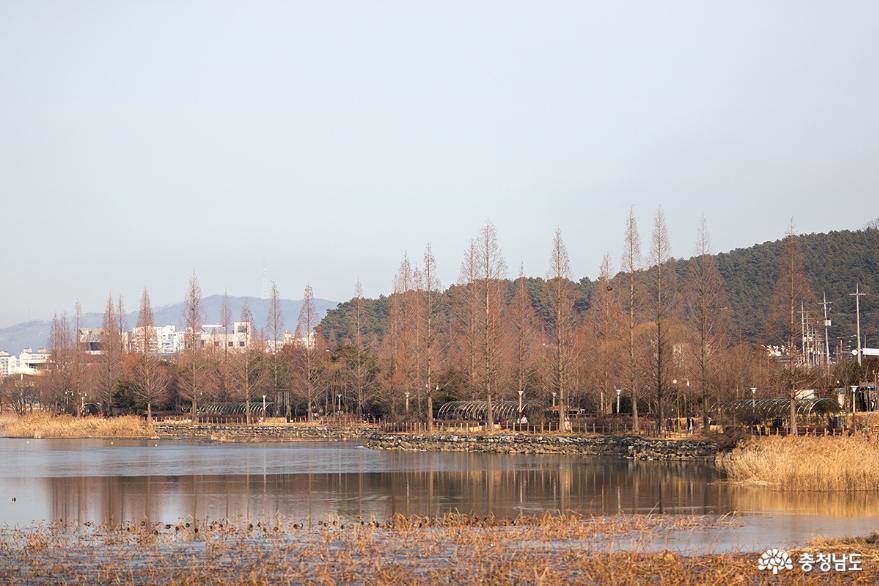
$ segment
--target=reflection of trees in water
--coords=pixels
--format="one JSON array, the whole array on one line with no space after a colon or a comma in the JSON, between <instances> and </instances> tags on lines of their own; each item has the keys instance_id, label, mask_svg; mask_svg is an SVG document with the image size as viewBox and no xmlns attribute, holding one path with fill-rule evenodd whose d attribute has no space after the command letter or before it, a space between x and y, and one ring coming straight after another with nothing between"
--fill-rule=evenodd
<instances>
[{"instance_id":1,"label":"reflection of trees in water","mask_svg":"<svg viewBox=\"0 0 879 586\"><path fill-rule=\"evenodd\" d=\"M54 478L44 480L49 484L50 504L45 518L118 523L146 519L173 521L182 518L207 519L265 519L277 514L295 518L322 519L329 515L385 519L394 514L439 514L454 510L503 516L559 510L601 514L624 512L679 512L699 514L768 510L833 515L879 515L879 496L864 493L842 495L782 493L768 489L746 489L715 481L718 473L710 466L559 457L514 458L502 456L464 455L460 458L430 455L408 470L387 472L173 476Z\"/></svg>"}]
</instances>

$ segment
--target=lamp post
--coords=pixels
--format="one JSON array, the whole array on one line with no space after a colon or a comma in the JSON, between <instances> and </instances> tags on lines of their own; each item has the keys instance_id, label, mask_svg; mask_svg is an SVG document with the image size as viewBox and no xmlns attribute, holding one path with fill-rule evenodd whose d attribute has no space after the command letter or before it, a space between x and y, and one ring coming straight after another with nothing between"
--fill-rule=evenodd
<instances>
[{"instance_id":1,"label":"lamp post","mask_svg":"<svg viewBox=\"0 0 879 586\"><path fill-rule=\"evenodd\" d=\"M409 403L410 391L405 391L405 411L408 415L409 409Z\"/></svg>"},{"instance_id":2,"label":"lamp post","mask_svg":"<svg viewBox=\"0 0 879 586\"><path fill-rule=\"evenodd\" d=\"M518 422L521 423L523 410L523 398L524 390L519 389L518 392Z\"/></svg>"},{"instance_id":3,"label":"lamp post","mask_svg":"<svg viewBox=\"0 0 879 586\"><path fill-rule=\"evenodd\" d=\"M677 383L679 383L675 377L672 382L675 390L676 406L676 411L675 430L679 432L680 430L680 400Z\"/></svg>"},{"instance_id":4,"label":"lamp post","mask_svg":"<svg viewBox=\"0 0 879 586\"><path fill-rule=\"evenodd\" d=\"M750 389L752 396L752 411L756 411L756 407L755 400L757 388L755 387L751 387Z\"/></svg>"},{"instance_id":5,"label":"lamp post","mask_svg":"<svg viewBox=\"0 0 879 586\"><path fill-rule=\"evenodd\" d=\"M554 390L552 393L552 407L555 407L556 405L556 398L557 394Z\"/></svg>"},{"instance_id":6,"label":"lamp post","mask_svg":"<svg viewBox=\"0 0 879 586\"><path fill-rule=\"evenodd\" d=\"M84 400L86 395L84 393L80 395L81 403L80 416L83 416L84 414Z\"/></svg>"},{"instance_id":7,"label":"lamp post","mask_svg":"<svg viewBox=\"0 0 879 586\"><path fill-rule=\"evenodd\" d=\"M337 397L338 405L337 412L340 413L341 413L341 394L339 393L337 393Z\"/></svg>"},{"instance_id":8,"label":"lamp post","mask_svg":"<svg viewBox=\"0 0 879 586\"><path fill-rule=\"evenodd\" d=\"M617 415L621 414L620 413L620 401L622 390L618 388L617 390L616 388L617 404Z\"/></svg>"},{"instance_id":9,"label":"lamp post","mask_svg":"<svg viewBox=\"0 0 879 586\"><path fill-rule=\"evenodd\" d=\"M266 416L266 396L264 393L262 396L262 404L263 418L267 417Z\"/></svg>"}]
</instances>

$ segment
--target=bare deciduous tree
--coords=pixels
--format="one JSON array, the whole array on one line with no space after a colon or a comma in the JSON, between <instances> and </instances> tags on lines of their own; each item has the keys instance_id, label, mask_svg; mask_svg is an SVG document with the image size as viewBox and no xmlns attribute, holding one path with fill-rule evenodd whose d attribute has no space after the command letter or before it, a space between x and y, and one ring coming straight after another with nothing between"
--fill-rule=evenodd
<instances>
[{"instance_id":1,"label":"bare deciduous tree","mask_svg":"<svg viewBox=\"0 0 879 586\"><path fill-rule=\"evenodd\" d=\"M191 414L193 423L198 422L198 404L199 396L203 394L202 379L204 372L204 351L201 337L203 320L202 307L202 292L194 272L189 283L184 308L184 320L185 326L184 349L180 355L182 368L179 387L183 398L191 401Z\"/></svg>"},{"instance_id":2,"label":"bare deciduous tree","mask_svg":"<svg viewBox=\"0 0 879 586\"><path fill-rule=\"evenodd\" d=\"M651 242L651 294L653 326L653 373L658 423L660 430L664 424L664 406L663 402L668 375L669 336L667 325L674 295L674 274L670 264L670 242L663 212L659 208L655 216Z\"/></svg>"},{"instance_id":3,"label":"bare deciduous tree","mask_svg":"<svg viewBox=\"0 0 879 586\"><path fill-rule=\"evenodd\" d=\"M638 307L640 298L640 285L638 272L640 268L640 240L636 221L633 210L630 209L626 224L624 251L622 261L622 269L626 283L627 294L625 298L625 310L627 314L627 328L628 332L627 349L628 358L625 369L625 373L631 395L633 424L633 431L637 433L640 427L639 423L638 402L638 367L636 359L636 335Z\"/></svg>"},{"instance_id":4,"label":"bare deciduous tree","mask_svg":"<svg viewBox=\"0 0 879 586\"><path fill-rule=\"evenodd\" d=\"M790 401L789 412L791 433L797 434L796 402L798 385L804 380L809 380L808 373L803 372L796 356L795 340L797 319L796 314L802 304L809 303L815 299L804 266L804 262L798 237L791 222L783 243L783 253L780 270L771 301L767 322L767 333L783 341L786 346L788 359L785 371L784 384Z\"/></svg>"},{"instance_id":5,"label":"bare deciduous tree","mask_svg":"<svg viewBox=\"0 0 879 586\"><path fill-rule=\"evenodd\" d=\"M545 287L545 294L548 307L551 311L551 322L548 327L553 348L551 367L548 373L551 387L558 395L559 427L563 430L570 430L567 411L567 405L571 364L574 360L573 345L575 319L574 310L574 296L570 279L570 264L567 251L559 229L557 229L554 236L549 270Z\"/></svg>"},{"instance_id":6,"label":"bare deciduous tree","mask_svg":"<svg viewBox=\"0 0 879 586\"><path fill-rule=\"evenodd\" d=\"M133 367L133 390L138 399L146 403L148 421L152 421L152 405L165 400L167 394L169 379L161 362L157 356L158 350L158 344L149 295L145 288L142 297L135 339L135 350L137 354Z\"/></svg>"},{"instance_id":7,"label":"bare deciduous tree","mask_svg":"<svg viewBox=\"0 0 879 586\"><path fill-rule=\"evenodd\" d=\"M313 291L311 285L307 284L304 293L303 302L298 319L298 329L300 333L307 341L304 347L300 368L302 382L306 388L308 421L313 421L316 385L318 372L316 368L315 351L315 346L311 341L311 335L317 325L318 317L314 302Z\"/></svg>"},{"instance_id":8,"label":"bare deciduous tree","mask_svg":"<svg viewBox=\"0 0 879 586\"><path fill-rule=\"evenodd\" d=\"M105 413L110 414L113 400L122 372L122 342L120 334L118 318L111 294L107 301L100 336L100 348L101 352L98 359L98 368L96 386L97 393Z\"/></svg>"},{"instance_id":9,"label":"bare deciduous tree","mask_svg":"<svg viewBox=\"0 0 879 586\"><path fill-rule=\"evenodd\" d=\"M727 304L724 282L718 269L715 257L711 254L710 245L705 219L701 218L695 254L689 263L689 269L685 286L686 312L689 323L697 338L696 368L701 395L703 427L706 432L709 428L708 403L710 389L714 383L713 366L727 342Z\"/></svg>"},{"instance_id":10,"label":"bare deciduous tree","mask_svg":"<svg viewBox=\"0 0 879 586\"><path fill-rule=\"evenodd\" d=\"M477 242L477 268L480 308L480 351L482 366L482 386L486 396L487 410L487 425L489 430L493 429L494 421L492 405L492 396L497 393L497 357L500 309L503 293L503 280L506 270L506 266L501 254L495 227L490 222L481 229Z\"/></svg>"}]
</instances>

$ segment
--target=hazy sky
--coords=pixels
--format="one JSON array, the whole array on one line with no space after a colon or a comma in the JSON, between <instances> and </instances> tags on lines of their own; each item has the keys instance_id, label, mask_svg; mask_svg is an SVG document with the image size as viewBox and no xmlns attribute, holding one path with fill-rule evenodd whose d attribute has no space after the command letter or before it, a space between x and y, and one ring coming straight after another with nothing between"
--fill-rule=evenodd
<instances>
[{"instance_id":1,"label":"hazy sky","mask_svg":"<svg viewBox=\"0 0 879 586\"><path fill-rule=\"evenodd\" d=\"M692 253L699 216L704 213L717 252L781 237L791 216L801 232L860 227L879 213L879 3L846 1L472 2L166 2L1 0L0 22L0 326L71 310L77 297L87 311L100 310L108 291L124 295L130 308L146 285L156 305L180 301L194 269L205 292L260 296L264 271L285 297L299 298L308 280L320 298L348 299L359 276L367 296L388 291L402 253L420 257L425 242L432 241L444 285L456 279L466 242L487 219L495 223L511 275L523 261L527 274L545 275L555 226L564 231L575 276L594 276L606 251L618 266L626 211L634 205L645 243L654 210L663 205L676 257Z\"/></svg>"}]
</instances>

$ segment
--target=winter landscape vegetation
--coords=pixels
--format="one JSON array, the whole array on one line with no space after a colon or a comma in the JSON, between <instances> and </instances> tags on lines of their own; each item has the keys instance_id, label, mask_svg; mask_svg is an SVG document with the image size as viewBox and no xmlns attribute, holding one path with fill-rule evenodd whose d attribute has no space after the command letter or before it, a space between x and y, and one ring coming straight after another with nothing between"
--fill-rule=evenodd
<instances>
[{"instance_id":1,"label":"winter landscape vegetation","mask_svg":"<svg viewBox=\"0 0 879 586\"><path fill-rule=\"evenodd\" d=\"M879 173L878 4L867 2L550 2L175 2L0 0L0 434L0 584L620 584L879 584Z\"/></svg>"}]
</instances>

